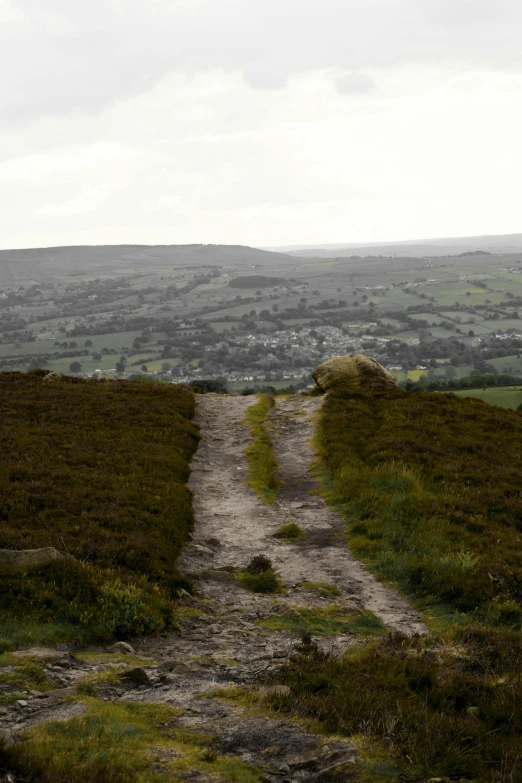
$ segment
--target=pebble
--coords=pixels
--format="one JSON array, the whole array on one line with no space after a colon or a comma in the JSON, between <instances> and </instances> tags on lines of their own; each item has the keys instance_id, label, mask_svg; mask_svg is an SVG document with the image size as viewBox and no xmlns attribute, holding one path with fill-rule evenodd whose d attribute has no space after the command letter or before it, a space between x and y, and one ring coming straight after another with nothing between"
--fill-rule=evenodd
<instances>
[{"instance_id":1,"label":"pebble","mask_svg":"<svg viewBox=\"0 0 522 783\"><path fill-rule=\"evenodd\" d=\"M18 700L19 701L16 701L15 705L19 710L28 706L28 701L24 700Z\"/></svg>"}]
</instances>

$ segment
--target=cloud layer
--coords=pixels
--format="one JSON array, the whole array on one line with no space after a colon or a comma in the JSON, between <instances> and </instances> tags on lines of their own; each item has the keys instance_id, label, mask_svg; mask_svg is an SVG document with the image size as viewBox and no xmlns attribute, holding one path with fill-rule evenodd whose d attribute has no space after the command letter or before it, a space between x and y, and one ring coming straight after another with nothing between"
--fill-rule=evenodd
<instances>
[{"instance_id":1,"label":"cloud layer","mask_svg":"<svg viewBox=\"0 0 522 783\"><path fill-rule=\"evenodd\" d=\"M522 123L522 4L515 0L278 0L91 0L86 4L63 0L0 0L0 66L4 75L0 105L0 247L51 244L123 242L236 242L263 244L386 240L441 235L520 231L517 184L522 174L520 131Z\"/></svg>"}]
</instances>

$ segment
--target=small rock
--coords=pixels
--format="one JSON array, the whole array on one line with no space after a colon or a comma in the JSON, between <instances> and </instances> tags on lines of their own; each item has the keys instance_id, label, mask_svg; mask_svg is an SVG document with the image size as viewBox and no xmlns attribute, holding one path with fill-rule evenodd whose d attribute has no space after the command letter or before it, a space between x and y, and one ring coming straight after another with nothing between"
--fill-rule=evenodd
<instances>
[{"instance_id":1,"label":"small rock","mask_svg":"<svg viewBox=\"0 0 522 783\"><path fill-rule=\"evenodd\" d=\"M28 701L24 700L17 700L15 704L15 708L16 706L19 710L28 706Z\"/></svg>"},{"instance_id":2,"label":"small rock","mask_svg":"<svg viewBox=\"0 0 522 783\"><path fill-rule=\"evenodd\" d=\"M130 644L126 642L120 641L108 648L108 652L120 652L126 654L136 655L136 651L134 649Z\"/></svg>"},{"instance_id":3,"label":"small rock","mask_svg":"<svg viewBox=\"0 0 522 783\"><path fill-rule=\"evenodd\" d=\"M479 716L479 708L475 706L471 706L466 709L466 712L469 717L478 718Z\"/></svg>"},{"instance_id":4,"label":"small rock","mask_svg":"<svg viewBox=\"0 0 522 783\"><path fill-rule=\"evenodd\" d=\"M287 652L288 651L279 649L280 650L274 650L273 654L273 658L277 658L278 659L287 657Z\"/></svg>"},{"instance_id":5,"label":"small rock","mask_svg":"<svg viewBox=\"0 0 522 783\"><path fill-rule=\"evenodd\" d=\"M7 729L0 729L0 743L6 748L13 747L14 743L13 737L11 731Z\"/></svg>"},{"instance_id":6,"label":"small rock","mask_svg":"<svg viewBox=\"0 0 522 783\"><path fill-rule=\"evenodd\" d=\"M145 670L141 667L137 667L122 673L121 678L126 680L130 680L141 686L152 686L152 682L149 677Z\"/></svg>"},{"instance_id":7,"label":"small rock","mask_svg":"<svg viewBox=\"0 0 522 783\"><path fill-rule=\"evenodd\" d=\"M287 774L290 772L290 768L288 764L283 764L279 766L279 772L286 774Z\"/></svg>"},{"instance_id":8,"label":"small rock","mask_svg":"<svg viewBox=\"0 0 522 783\"><path fill-rule=\"evenodd\" d=\"M29 693L32 697L40 697L42 694L42 692L37 690L30 690Z\"/></svg>"},{"instance_id":9,"label":"small rock","mask_svg":"<svg viewBox=\"0 0 522 783\"><path fill-rule=\"evenodd\" d=\"M215 553L209 548L201 545L195 544L190 544L191 548L194 549L199 552L212 555Z\"/></svg>"},{"instance_id":10,"label":"small rock","mask_svg":"<svg viewBox=\"0 0 522 783\"><path fill-rule=\"evenodd\" d=\"M221 542L216 538L212 537L212 538L207 539L205 543L209 546L212 547L219 547L221 546Z\"/></svg>"},{"instance_id":11,"label":"small rock","mask_svg":"<svg viewBox=\"0 0 522 783\"><path fill-rule=\"evenodd\" d=\"M220 633L221 629L220 626L219 626L215 624L210 624L207 629L209 633L216 634Z\"/></svg>"}]
</instances>

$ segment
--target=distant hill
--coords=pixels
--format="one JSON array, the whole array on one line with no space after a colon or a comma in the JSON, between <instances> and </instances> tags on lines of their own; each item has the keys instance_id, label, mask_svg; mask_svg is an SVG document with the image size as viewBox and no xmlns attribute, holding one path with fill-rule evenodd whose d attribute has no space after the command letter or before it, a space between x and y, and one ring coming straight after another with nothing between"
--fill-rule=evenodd
<instances>
[{"instance_id":1,"label":"distant hill","mask_svg":"<svg viewBox=\"0 0 522 783\"><path fill-rule=\"evenodd\" d=\"M330 258L358 255L365 256L393 256L410 257L458 255L467 252L483 251L498 254L518 252L522 250L522 234L513 234L509 235L500 235L431 239L382 243L355 243L312 245L296 245L284 247L265 248L269 250L282 252L301 257Z\"/></svg>"},{"instance_id":2,"label":"distant hill","mask_svg":"<svg viewBox=\"0 0 522 783\"><path fill-rule=\"evenodd\" d=\"M105 275L114 273L147 271L163 267L202 266L232 266L243 265L247 268L258 266L272 266L283 263L292 265L294 261L284 254L238 245L166 245L152 246L140 245L80 246L8 250L0 250L0 283L8 284L30 280L41 281L73 274Z\"/></svg>"}]
</instances>

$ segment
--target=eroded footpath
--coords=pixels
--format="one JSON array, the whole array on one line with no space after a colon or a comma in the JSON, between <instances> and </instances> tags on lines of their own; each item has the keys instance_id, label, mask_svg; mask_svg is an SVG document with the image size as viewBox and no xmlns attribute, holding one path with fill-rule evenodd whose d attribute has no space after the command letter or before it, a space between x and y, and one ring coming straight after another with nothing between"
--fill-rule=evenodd
<instances>
[{"instance_id":1,"label":"eroded footpath","mask_svg":"<svg viewBox=\"0 0 522 783\"><path fill-rule=\"evenodd\" d=\"M194 494L196 524L193 537L181 556L180 569L193 580L198 595L182 597L180 628L163 639L144 639L139 643L134 663L141 673L100 686L99 695L106 700L166 703L178 709L177 726L213 737L215 751L256 766L264 780L285 781L329 780L334 772L336 781L352 779L356 753L348 740L327 740L293 723L264 715L262 708L266 692L258 683L285 661L302 639L296 630L307 612L321 619L331 615L373 617L386 629L410 635L426 633L426 628L407 600L379 582L349 553L342 519L325 504L310 473L314 419L321 399L304 397L278 398L269 416L269 425L283 485L275 504L264 504L245 481L248 470L245 453L251 438L244 414L256 398L199 395L197 419L203 438L193 463L190 486ZM14 734L35 722L73 717L83 705L47 704L38 696L6 709L1 724ZM234 576L235 569L244 569L257 554L269 557L286 589L281 594L261 595L244 590ZM65 653L48 664L48 676L57 687L70 687L90 673L104 672L107 662ZM324 632L313 640L322 648L337 654L361 642L361 633L342 623L330 634ZM253 685L255 711L219 697L218 692L236 685ZM306 533L304 540L291 544L274 538L274 533L287 522L295 522ZM196 767L180 776L192 780L208 780L208 772ZM125 654L119 654L112 664L116 671L125 666Z\"/></svg>"}]
</instances>

